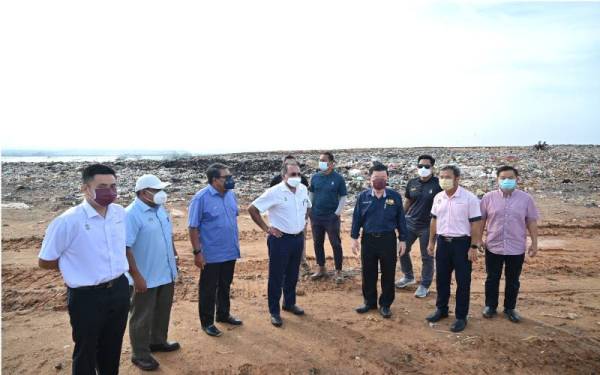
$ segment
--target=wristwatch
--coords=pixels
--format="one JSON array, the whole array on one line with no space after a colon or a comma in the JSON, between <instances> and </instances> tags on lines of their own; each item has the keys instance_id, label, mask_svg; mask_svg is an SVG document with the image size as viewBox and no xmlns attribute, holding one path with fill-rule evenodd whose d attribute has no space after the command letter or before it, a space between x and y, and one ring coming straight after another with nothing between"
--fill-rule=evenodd
<instances>
[{"instance_id":1,"label":"wristwatch","mask_svg":"<svg viewBox=\"0 0 600 375\"><path fill-rule=\"evenodd\" d=\"M470 246L471 249L477 249L480 247L478 245L472 244Z\"/></svg>"},{"instance_id":2,"label":"wristwatch","mask_svg":"<svg viewBox=\"0 0 600 375\"><path fill-rule=\"evenodd\" d=\"M202 250L200 249L193 249L193 255L196 255L202 252Z\"/></svg>"}]
</instances>

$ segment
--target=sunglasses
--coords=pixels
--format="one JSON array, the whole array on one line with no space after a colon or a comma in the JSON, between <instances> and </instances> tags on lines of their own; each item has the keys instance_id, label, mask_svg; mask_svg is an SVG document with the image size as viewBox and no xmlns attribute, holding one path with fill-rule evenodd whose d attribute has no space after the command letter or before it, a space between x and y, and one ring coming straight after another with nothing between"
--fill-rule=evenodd
<instances>
[{"instance_id":1,"label":"sunglasses","mask_svg":"<svg viewBox=\"0 0 600 375\"><path fill-rule=\"evenodd\" d=\"M301 175L302 174L295 172L293 172L288 175L291 177L300 177Z\"/></svg>"},{"instance_id":2,"label":"sunglasses","mask_svg":"<svg viewBox=\"0 0 600 375\"><path fill-rule=\"evenodd\" d=\"M430 169L431 167L431 165L418 164L418 166L416 166L420 169L423 168Z\"/></svg>"},{"instance_id":3,"label":"sunglasses","mask_svg":"<svg viewBox=\"0 0 600 375\"><path fill-rule=\"evenodd\" d=\"M229 175L221 176L217 177L220 179L226 179L230 177L232 177L232 176L230 173Z\"/></svg>"}]
</instances>

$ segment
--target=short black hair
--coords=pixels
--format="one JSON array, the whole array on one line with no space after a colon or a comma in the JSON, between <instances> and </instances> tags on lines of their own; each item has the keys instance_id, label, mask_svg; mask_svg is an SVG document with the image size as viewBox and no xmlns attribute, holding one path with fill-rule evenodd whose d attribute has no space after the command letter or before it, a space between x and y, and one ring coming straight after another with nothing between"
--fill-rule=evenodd
<instances>
[{"instance_id":1,"label":"short black hair","mask_svg":"<svg viewBox=\"0 0 600 375\"><path fill-rule=\"evenodd\" d=\"M290 154L289 154L284 157L282 162L284 163L288 161L289 160L296 160L295 156L294 156Z\"/></svg>"},{"instance_id":2,"label":"short black hair","mask_svg":"<svg viewBox=\"0 0 600 375\"><path fill-rule=\"evenodd\" d=\"M380 162L374 162L372 166L369 169L369 175L371 175L376 171L385 171L387 176L388 175L389 175L387 166Z\"/></svg>"},{"instance_id":3,"label":"short black hair","mask_svg":"<svg viewBox=\"0 0 600 375\"><path fill-rule=\"evenodd\" d=\"M220 163L212 163L208 168L206 172L207 177L208 179L208 183L211 184L215 178L219 178L222 170L227 169L230 167Z\"/></svg>"},{"instance_id":4,"label":"short black hair","mask_svg":"<svg viewBox=\"0 0 600 375\"><path fill-rule=\"evenodd\" d=\"M500 167L496 170L497 178L501 172L506 171L513 171L515 175L515 176L519 176L518 170L512 166L504 165Z\"/></svg>"},{"instance_id":5,"label":"short black hair","mask_svg":"<svg viewBox=\"0 0 600 375\"><path fill-rule=\"evenodd\" d=\"M446 165L439 171L447 171L449 170L453 172L454 177L460 177L461 173L460 169L457 166L453 165Z\"/></svg>"},{"instance_id":6,"label":"short black hair","mask_svg":"<svg viewBox=\"0 0 600 375\"><path fill-rule=\"evenodd\" d=\"M333 154L329 151L325 151L320 154L322 155L326 155L328 157L328 161L330 162L334 162L335 160Z\"/></svg>"},{"instance_id":7,"label":"short black hair","mask_svg":"<svg viewBox=\"0 0 600 375\"><path fill-rule=\"evenodd\" d=\"M93 179L95 175L103 175L112 174L116 179L116 172L110 167L106 165L100 164L93 164L88 166L83 170L82 175L82 179L83 183L87 183Z\"/></svg>"},{"instance_id":8,"label":"short black hair","mask_svg":"<svg viewBox=\"0 0 600 375\"><path fill-rule=\"evenodd\" d=\"M432 156L427 154L423 154L418 157L417 162L419 162L421 160L428 160L430 161L432 166L436 165L435 164L435 160Z\"/></svg>"}]
</instances>

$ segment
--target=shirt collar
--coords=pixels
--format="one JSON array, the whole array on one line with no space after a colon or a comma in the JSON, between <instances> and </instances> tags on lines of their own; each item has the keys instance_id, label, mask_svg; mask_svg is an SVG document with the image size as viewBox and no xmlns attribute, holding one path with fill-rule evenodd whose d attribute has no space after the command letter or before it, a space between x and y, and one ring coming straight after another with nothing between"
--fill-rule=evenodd
<instances>
[{"instance_id":1,"label":"shirt collar","mask_svg":"<svg viewBox=\"0 0 600 375\"><path fill-rule=\"evenodd\" d=\"M446 199L451 199L460 197L461 195L462 190L463 190L460 184L455 192L452 196L448 196L448 194L444 191L443 197Z\"/></svg>"},{"instance_id":2,"label":"shirt collar","mask_svg":"<svg viewBox=\"0 0 600 375\"><path fill-rule=\"evenodd\" d=\"M135 205L139 207L142 211L147 211L152 209L154 208L150 206L141 200L140 198L136 197L135 200Z\"/></svg>"},{"instance_id":3,"label":"shirt collar","mask_svg":"<svg viewBox=\"0 0 600 375\"><path fill-rule=\"evenodd\" d=\"M387 196L387 191L385 190L388 190L384 188L383 198L386 198ZM371 188L371 196L375 197L375 192L373 188Z\"/></svg>"},{"instance_id":4,"label":"shirt collar","mask_svg":"<svg viewBox=\"0 0 600 375\"><path fill-rule=\"evenodd\" d=\"M289 188L284 180L282 180L282 182L280 184L280 189L285 192L290 192L288 193L294 194Z\"/></svg>"},{"instance_id":5,"label":"shirt collar","mask_svg":"<svg viewBox=\"0 0 600 375\"><path fill-rule=\"evenodd\" d=\"M96 211L94 207L91 206L87 200L88 199L84 199L82 203L82 206L87 215L88 218L91 218L95 216L100 216L100 214Z\"/></svg>"},{"instance_id":6,"label":"shirt collar","mask_svg":"<svg viewBox=\"0 0 600 375\"><path fill-rule=\"evenodd\" d=\"M221 193L211 185L209 183L208 188L208 189L211 195L221 195ZM224 194L223 192L223 196L225 196L227 194L228 190L225 190Z\"/></svg>"}]
</instances>

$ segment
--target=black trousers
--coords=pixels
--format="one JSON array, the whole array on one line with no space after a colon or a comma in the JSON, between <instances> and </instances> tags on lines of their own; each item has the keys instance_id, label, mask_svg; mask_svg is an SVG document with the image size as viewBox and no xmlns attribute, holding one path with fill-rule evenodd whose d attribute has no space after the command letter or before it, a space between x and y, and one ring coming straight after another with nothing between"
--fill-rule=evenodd
<instances>
[{"instance_id":1,"label":"black trousers","mask_svg":"<svg viewBox=\"0 0 600 375\"><path fill-rule=\"evenodd\" d=\"M505 281L505 288L504 309L515 309L517 299L520 286L519 278L521 273L523 263L526 254L516 255L499 255L486 250L485 259L487 277L485 283L485 305L496 309L498 305L500 279L502 274L502 270L504 265Z\"/></svg>"},{"instance_id":2,"label":"black trousers","mask_svg":"<svg viewBox=\"0 0 600 375\"><path fill-rule=\"evenodd\" d=\"M471 280L472 262L468 260L468 252L471 241L470 237L455 238L449 243L440 236L437 237L436 265L436 280L437 296L436 307L441 310L448 312L448 305L450 294L452 273L454 272L457 285L456 294L456 304L455 313L456 319L466 319L468 314L470 298L470 288Z\"/></svg>"},{"instance_id":3,"label":"black trousers","mask_svg":"<svg viewBox=\"0 0 600 375\"><path fill-rule=\"evenodd\" d=\"M223 262L206 264L200 274L199 287L199 314L202 327L206 327L214 324L215 314L215 304L216 306L216 314L219 319L226 319L230 314L230 286L233 280L236 260Z\"/></svg>"},{"instance_id":4,"label":"black trousers","mask_svg":"<svg viewBox=\"0 0 600 375\"><path fill-rule=\"evenodd\" d=\"M95 375L97 370L99 375L111 375L118 374L123 337L126 325L129 308L129 288L127 279L123 274L115 282L112 287L99 289L79 289L68 288L67 296L68 300L68 309L72 331L72 336L74 343L72 374L77 375Z\"/></svg>"},{"instance_id":5,"label":"black trousers","mask_svg":"<svg viewBox=\"0 0 600 375\"><path fill-rule=\"evenodd\" d=\"M390 232L380 237L375 237L365 233L362 238L361 245L362 281L362 288L365 306L377 306L377 292L378 264L381 271L381 294L379 298L379 306L389 307L393 303L395 296L395 273L397 258L397 249L396 236L394 232Z\"/></svg>"},{"instance_id":6,"label":"black trousers","mask_svg":"<svg viewBox=\"0 0 600 375\"><path fill-rule=\"evenodd\" d=\"M335 267L337 271L342 271L343 253L340 235L340 219L335 213L327 216L311 216L311 227L313 235L314 248L317 264L322 267L325 265L325 252L324 248L325 234L327 234L331 246L333 250Z\"/></svg>"}]
</instances>

